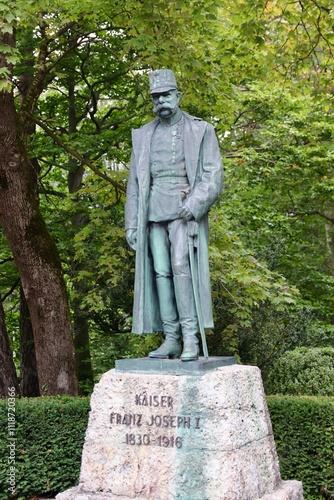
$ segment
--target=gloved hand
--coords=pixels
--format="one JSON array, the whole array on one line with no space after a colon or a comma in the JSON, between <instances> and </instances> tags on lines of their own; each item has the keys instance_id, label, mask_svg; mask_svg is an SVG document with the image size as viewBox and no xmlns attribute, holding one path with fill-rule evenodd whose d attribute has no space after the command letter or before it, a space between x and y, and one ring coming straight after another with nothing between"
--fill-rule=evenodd
<instances>
[{"instance_id":1,"label":"gloved hand","mask_svg":"<svg viewBox=\"0 0 334 500\"><path fill-rule=\"evenodd\" d=\"M126 238L129 245L132 250L136 251L137 245L137 229L136 229L131 228L126 230Z\"/></svg>"},{"instance_id":2,"label":"gloved hand","mask_svg":"<svg viewBox=\"0 0 334 500\"><path fill-rule=\"evenodd\" d=\"M193 217L193 215L191 211L190 211L186 205L181 205L181 206L179 210L179 214L186 222L190 221Z\"/></svg>"}]
</instances>

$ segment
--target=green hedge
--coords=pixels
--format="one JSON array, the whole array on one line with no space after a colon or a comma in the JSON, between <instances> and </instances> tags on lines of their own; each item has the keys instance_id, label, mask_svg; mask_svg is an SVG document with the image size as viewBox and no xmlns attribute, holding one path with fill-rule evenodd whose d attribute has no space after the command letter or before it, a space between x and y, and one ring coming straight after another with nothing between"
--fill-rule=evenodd
<instances>
[{"instance_id":1,"label":"green hedge","mask_svg":"<svg viewBox=\"0 0 334 500\"><path fill-rule=\"evenodd\" d=\"M267 394L272 394L314 396L334 396L334 347L319 347L313 348L301 347L285 353L275 362L266 381L265 388Z\"/></svg>"},{"instance_id":2,"label":"green hedge","mask_svg":"<svg viewBox=\"0 0 334 500\"><path fill-rule=\"evenodd\" d=\"M0 401L0 499L15 498L25 499L35 495L51 495L77 484L80 469L81 455L88 418L89 404L89 398L48 397L30 399L16 399L15 406L16 412L15 473L16 492L14 498L8 488L10 479L8 459L10 458L10 453L8 435L8 407L6 401Z\"/></svg>"},{"instance_id":3,"label":"green hedge","mask_svg":"<svg viewBox=\"0 0 334 500\"><path fill-rule=\"evenodd\" d=\"M334 499L334 398L323 397L269 396L267 400L274 432L276 446L279 457L282 479L296 479L303 482L305 500L324 499Z\"/></svg>"},{"instance_id":4,"label":"green hedge","mask_svg":"<svg viewBox=\"0 0 334 500\"><path fill-rule=\"evenodd\" d=\"M17 399L15 403L16 411L16 482L17 488L15 498L8 492L8 459L9 455L8 442L8 409L6 401L0 401L0 499L16 498L25 499L38 495L53 495L78 483L81 454L88 417L89 399L64 397L48 398L44 397L33 399ZM268 396L268 402L283 479L297 479L303 481L305 500L324 499L334 499L334 398L299 397L287 396Z\"/></svg>"}]
</instances>

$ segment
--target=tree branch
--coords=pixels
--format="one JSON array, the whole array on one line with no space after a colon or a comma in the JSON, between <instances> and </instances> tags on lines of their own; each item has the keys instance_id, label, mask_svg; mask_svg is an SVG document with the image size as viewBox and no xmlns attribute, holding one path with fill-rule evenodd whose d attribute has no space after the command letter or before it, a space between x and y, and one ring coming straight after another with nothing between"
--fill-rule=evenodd
<instances>
[{"instance_id":1,"label":"tree branch","mask_svg":"<svg viewBox=\"0 0 334 500\"><path fill-rule=\"evenodd\" d=\"M316 215L320 216L324 218L330 222L334 224L334 217L331 217L322 212L318 210L308 210L310 211L300 212L294 212L289 215L292 217L300 217L305 216Z\"/></svg>"},{"instance_id":2,"label":"tree branch","mask_svg":"<svg viewBox=\"0 0 334 500\"><path fill-rule=\"evenodd\" d=\"M20 281L20 279L17 279L12 286L8 292L3 296L2 297L2 302L4 302L13 292L19 283Z\"/></svg>"},{"instance_id":3,"label":"tree branch","mask_svg":"<svg viewBox=\"0 0 334 500\"><path fill-rule=\"evenodd\" d=\"M5 259L4 258L1 262L0 260L0 265L4 264L8 262L14 261L14 258L13 257L9 257Z\"/></svg>"},{"instance_id":4,"label":"tree branch","mask_svg":"<svg viewBox=\"0 0 334 500\"><path fill-rule=\"evenodd\" d=\"M40 120L37 117L30 115L31 119L45 131L57 144L69 154L91 170L97 175L112 185L116 189L121 191L125 193L127 191L123 185L111 178L107 175L99 170L96 166L77 152L62 142L56 134L51 130Z\"/></svg>"},{"instance_id":5,"label":"tree branch","mask_svg":"<svg viewBox=\"0 0 334 500\"><path fill-rule=\"evenodd\" d=\"M67 197L66 194L63 193L58 191L48 189L44 189L42 186L42 189L38 189L38 194L49 195L56 196L61 198L65 198Z\"/></svg>"}]
</instances>

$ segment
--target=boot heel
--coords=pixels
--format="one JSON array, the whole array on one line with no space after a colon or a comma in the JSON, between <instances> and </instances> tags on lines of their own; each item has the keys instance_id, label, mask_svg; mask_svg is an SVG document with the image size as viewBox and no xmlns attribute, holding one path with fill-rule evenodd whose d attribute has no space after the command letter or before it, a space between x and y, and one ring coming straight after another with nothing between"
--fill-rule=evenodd
<instances>
[{"instance_id":1,"label":"boot heel","mask_svg":"<svg viewBox=\"0 0 334 500\"><path fill-rule=\"evenodd\" d=\"M199 357L199 353L198 344L195 339L195 341L185 343L183 351L181 357L181 361L185 362L188 361L193 361L198 360Z\"/></svg>"},{"instance_id":2,"label":"boot heel","mask_svg":"<svg viewBox=\"0 0 334 500\"><path fill-rule=\"evenodd\" d=\"M180 354L173 354L169 356L169 359L179 359L181 354L181 351Z\"/></svg>"},{"instance_id":3,"label":"boot heel","mask_svg":"<svg viewBox=\"0 0 334 500\"><path fill-rule=\"evenodd\" d=\"M164 342L158 349L149 353L148 355L150 358L171 359L175 358L180 357L182 349L181 348L181 344L177 341L173 339L174 340L168 340L168 339L164 341Z\"/></svg>"}]
</instances>

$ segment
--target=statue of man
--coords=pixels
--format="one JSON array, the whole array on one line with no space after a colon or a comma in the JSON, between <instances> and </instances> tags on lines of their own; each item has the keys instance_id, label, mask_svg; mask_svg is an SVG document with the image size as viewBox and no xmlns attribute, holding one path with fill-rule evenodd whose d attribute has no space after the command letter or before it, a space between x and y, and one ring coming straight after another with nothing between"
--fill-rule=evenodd
<instances>
[{"instance_id":1,"label":"statue of man","mask_svg":"<svg viewBox=\"0 0 334 500\"><path fill-rule=\"evenodd\" d=\"M213 328L208 256L208 211L221 193L223 179L221 158L214 128L206 122L181 111L179 104L181 94L178 89L174 73L170 69L155 70L149 75L150 87L154 109L157 118L132 133L133 146L125 207L125 222L127 241L131 248L136 251L136 261L132 333L164 332L165 340L157 350L149 353L150 358L179 358L183 361L198 360L199 352L197 333L199 326L194 294L194 286L198 291L204 328ZM197 226L197 243L195 253L196 283L190 271L188 223Z\"/></svg>"}]
</instances>

